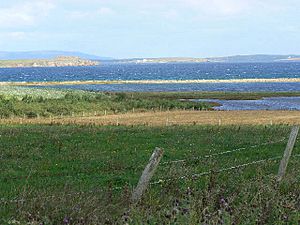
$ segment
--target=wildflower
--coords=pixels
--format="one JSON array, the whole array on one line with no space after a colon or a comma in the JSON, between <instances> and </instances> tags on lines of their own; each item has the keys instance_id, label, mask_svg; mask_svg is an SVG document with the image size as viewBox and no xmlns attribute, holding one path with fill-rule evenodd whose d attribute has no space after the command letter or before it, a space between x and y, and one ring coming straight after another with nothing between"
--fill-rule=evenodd
<instances>
[{"instance_id":1,"label":"wildflower","mask_svg":"<svg viewBox=\"0 0 300 225\"><path fill-rule=\"evenodd\" d=\"M70 219L67 217L65 217L63 221L63 223L67 225L68 224L70 224Z\"/></svg>"},{"instance_id":2,"label":"wildflower","mask_svg":"<svg viewBox=\"0 0 300 225\"><path fill-rule=\"evenodd\" d=\"M288 222L288 216L287 215L283 215L282 219L284 222Z\"/></svg>"},{"instance_id":3,"label":"wildflower","mask_svg":"<svg viewBox=\"0 0 300 225\"><path fill-rule=\"evenodd\" d=\"M220 200L220 205L225 208L229 207L228 206L227 200L223 197L221 197Z\"/></svg>"}]
</instances>

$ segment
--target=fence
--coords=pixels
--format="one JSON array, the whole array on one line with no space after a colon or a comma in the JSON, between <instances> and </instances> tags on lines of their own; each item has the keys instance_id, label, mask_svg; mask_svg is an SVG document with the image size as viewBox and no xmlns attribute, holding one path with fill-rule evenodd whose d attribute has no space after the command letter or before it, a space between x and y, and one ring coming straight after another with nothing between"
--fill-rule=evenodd
<instances>
[{"instance_id":1,"label":"fence","mask_svg":"<svg viewBox=\"0 0 300 225\"><path fill-rule=\"evenodd\" d=\"M183 159L178 159L170 161L160 162L163 157L163 150L157 147L151 156L151 157L142 174L136 187L132 192L131 201L134 204L139 202L144 193L150 185L157 185L174 179L169 177L162 178L155 181L150 182L155 172L159 167L159 165L173 165L186 163L192 160L197 161L203 159L207 159L234 153L237 152L242 152L246 150L257 149L263 146L267 147L273 144L284 143L287 138L283 138L277 141L267 142L246 147L244 147L212 154ZM192 174L176 177L175 179L184 180L190 178L194 180L198 179L204 176L207 176L213 173L219 173L228 172L253 165L262 164L268 162L276 162L281 159L277 177L277 181L280 182L284 179L286 172L288 164L290 158L296 158L300 157L300 154L292 154L292 152L296 142L299 130L299 126L294 126L291 131L283 156L276 156L257 160L246 163L231 166L222 168L217 170L210 170L199 173ZM9 200L5 199L0 199L0 203L5 204L24 202L30 199L13 199ZM125 188L124 186L116 186L109 189L111 190L121 190ZM91 191L88 193L95 193L108 191L104 189L100 189L96 191ZM76 192L69 195L80 194L87 192ZM46 196L45 199L51 198L55 198L57 196Z\"/></svg>"}]
</instances>

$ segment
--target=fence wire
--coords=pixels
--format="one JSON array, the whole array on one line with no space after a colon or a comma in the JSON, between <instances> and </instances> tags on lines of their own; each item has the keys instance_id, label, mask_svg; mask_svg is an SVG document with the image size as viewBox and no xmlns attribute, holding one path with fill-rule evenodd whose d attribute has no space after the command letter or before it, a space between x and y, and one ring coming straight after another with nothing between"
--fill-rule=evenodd
<instances>
[{"instance_id":1,"label":"fence wire","mask_svg":"<svg viewBox=\"0 0 300 225\"><path fill-rule=\"evenodd\" d=\"M233 150L223 151L225 152L216 153L208 155L201 156L188 158L189 159L177 159L179 160L167 161L160 164L164 165L180 163L183 163L188 161L189 160L197 160L210 158L218 156L232 153L237 152L243 151L248 149L255 148L268 145L280 143L286 140L286 138L283 138L278 141L268 142L266 142L262 144L252 145L253 146L238 148Z\"/></svg>"},{"instance_id":2,"label":"fence wire","mask_svg":"<svg viewBox=\"0 0 300 225\"><path fill-rule=\"evenodd\" d=\"M265 159L249 162L250 163L241 164L234 166L217 170L213 170L207 171L201 173L189 175L182 176L175 178L174 177L170 178L164 178L160 179L157 181L150 183L151 185L160 184L168 181L177 180L192 179L194 180L203 176L205 176L209 175L213 173L220 173L238 169L246 167L252 165L263 163L270 161L277 161L277 160L282 158L282 156L276 156L278 157L273 157ZM292 157L300 157L300 154L299 154L291 156Z\"/></svg>"},{"instance_id":3,"label":"fence wire","mask_svg":"<svg viewBox=\"0 0 300 225\"><path fill-rule=\"evenodd\" d=\"M282 158L282 156L273 157L250 162L249 163L241 164L230 167L220 169L215 171L213 170L207 171L200 173L189 175L182 176L175 178L163 178L156 181L150 183L150 185L154 185L161 184L165 182L170 181L175 179L180 180L190 179L194 180L199 178L205 176L209 175L213 173L219 173L226 172L246 167L252 165L263 163L270 161L276 161ZM253 145L248 147L244 147L213 154L195 157L187 159L181 159L160 163L164 165L170 164L174 164L187 162L189 160L194 160L205 159L232 153L237 152L243 151L248 149L252 149L263 146L280 143L286 140L286 137L277 141L267 142L260 144ZM127 186L115 186L115 187L104 189L100 189L96 191L90 191L84 192L84 191L73 193L63 195L65 196L73 196L83 194L92 193L102 193L107 191L122 190ZM16 199L10 200L0 199L1 204L20 203L31 200L36 200L41 199L41 197L26 199ZM52 195L50 196L42 197L43 199L47 199L56 198L59 196ZM291 156L294 157L300 157L300 154Z\"/></svg>"}]
</instances>

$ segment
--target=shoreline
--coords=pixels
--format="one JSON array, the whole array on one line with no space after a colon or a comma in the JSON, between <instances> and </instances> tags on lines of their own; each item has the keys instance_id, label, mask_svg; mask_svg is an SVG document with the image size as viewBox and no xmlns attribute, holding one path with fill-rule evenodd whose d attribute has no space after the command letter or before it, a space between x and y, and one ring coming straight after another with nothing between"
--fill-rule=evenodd
<instances>
[{"instance_id":1,"label":"shoreline","mask_svg":"<svg viewBox=\"0 0 300 225\"><path fill-rule=\"evenodd\" d=\"M101 85L114 84L194 84L217 83L296 83L300 82L300 78L264 78L260 79L227 79L221 80L217 79L203 80L86 80L78 81L80 80L74 81L48 81L16 82L0 82L0 86L48 86L71 85L90 85L97 84Z\"/></svg>"}]
</instances>

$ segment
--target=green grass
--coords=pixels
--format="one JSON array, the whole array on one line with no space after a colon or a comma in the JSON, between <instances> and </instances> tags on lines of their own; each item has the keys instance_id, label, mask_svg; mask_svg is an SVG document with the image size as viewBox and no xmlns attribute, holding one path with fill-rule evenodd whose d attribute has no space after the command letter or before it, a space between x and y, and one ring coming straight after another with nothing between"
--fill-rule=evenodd
<instances>
[{"instance_id":1,"label":"green grass","mask_svg":"<svg viewBox=\"0 0 300 225\"><path fill-rule=\"evenodd\" d=\"M58 89L30 88L22 87L4 86L0 86L0 96L2 96L8 98L16 98L21 101L24 97L29 96L33 98L55 99L57 99L64 98L65 95L69 93L75 93L79 95L82 94L86 93L85 91L77 90L70 90Z\"/></svg>"},{"instance_id":2,"label":"green grass","mask_svg":"<svg viewBox=\"0 0 300 225\"><path fill-rule=\"evenodd\" d=\"M300 96L300 92L143 92L139 93L127 93L128 95L132 94L136 97L143 98L152 98L179 99L210 99L233 100L256 100L260 99L264 97L283 97Z\"/></svg>"},{"instance_id":3,"label":"green grass","mask_svg":"<svg viewBox=\"0 0 300 225\"><path fill-rule=\"evenodd\" d=\"M24 88L16 88L0 87L0 118L19 117L24 117L32 118L40 116L40 117L61 116L82 115L82 113L91 114L98 114L103 115L104 110L108 113L123 113L130 112L134 109L137 111L142 111L176 109L191 109L193 108L197 110L210 109L213 104L201 102L182 102L177 99L155 98L135 97L131 94L121 93L107 93L80 91L48 89Z\"/></svg>"},{"instance_id":4,"label":"green grass","mask_svg":"<svg viewBox=\"0 0 300 225\"><path fill-rule=\"evenodd\" d=\"M133 224L197 224L201 223L218 224L220 219L226 224L251 224L255 223L266 224L297 224L300 218L299 208L300 184L299 158L291 158L286 179L279 187L274 181L280 161L272 161L222 173L215 173L194 180L191 175L211 170L216 170L275 156L282 156L290 130L287 126L233 126L221 127L205 126L139 127L58 126L18 126L1 126L0 131L0 202L0 212L1 224L16 222L36 224L109 224L124 223L127 219ZM166 180L160 184L152 185L140 203L134 207L129 205L130 193L136 184L155 147L162 147L165 152L161 163L152 181ZM210 158L198 159L193 158L239 148L246 147L244 150ZM178 159L188 159L186 163L163 164ZM292 154L300 154L299 140ZM278 143L263 145L259 144L282 140L285 136L286 140ZM16 200L25 199L24 202L9 202ZM176 179L185 175L188 179ZM115 186L122 189L114 190ZM251 148L254 144L259 146Z\"/></svg>"},{"instance_id":5,"label":"green grass","mask_svg":"<svg viewBox=\"0 0 300 225\"><path fill-rule=\"evenodd\" d=\"M65 116L79 115L80 116L84 113L87 115L103 115L104 111L111 114L131 112L134 108L135 112L142 111L182 109L209 110L217 103L200 102L178 101L181 99L197 99L201 98L222 99L259 99L263 97L286 96L300 96L300 93L234 93L212 92L166 92L162 93L158 92L154 93L113 93L93 92L77 90L45 89L37 88L12 87L0 86L0 118L21 117L33 118L36 117Z\"/></svg>"}]
</instances>

